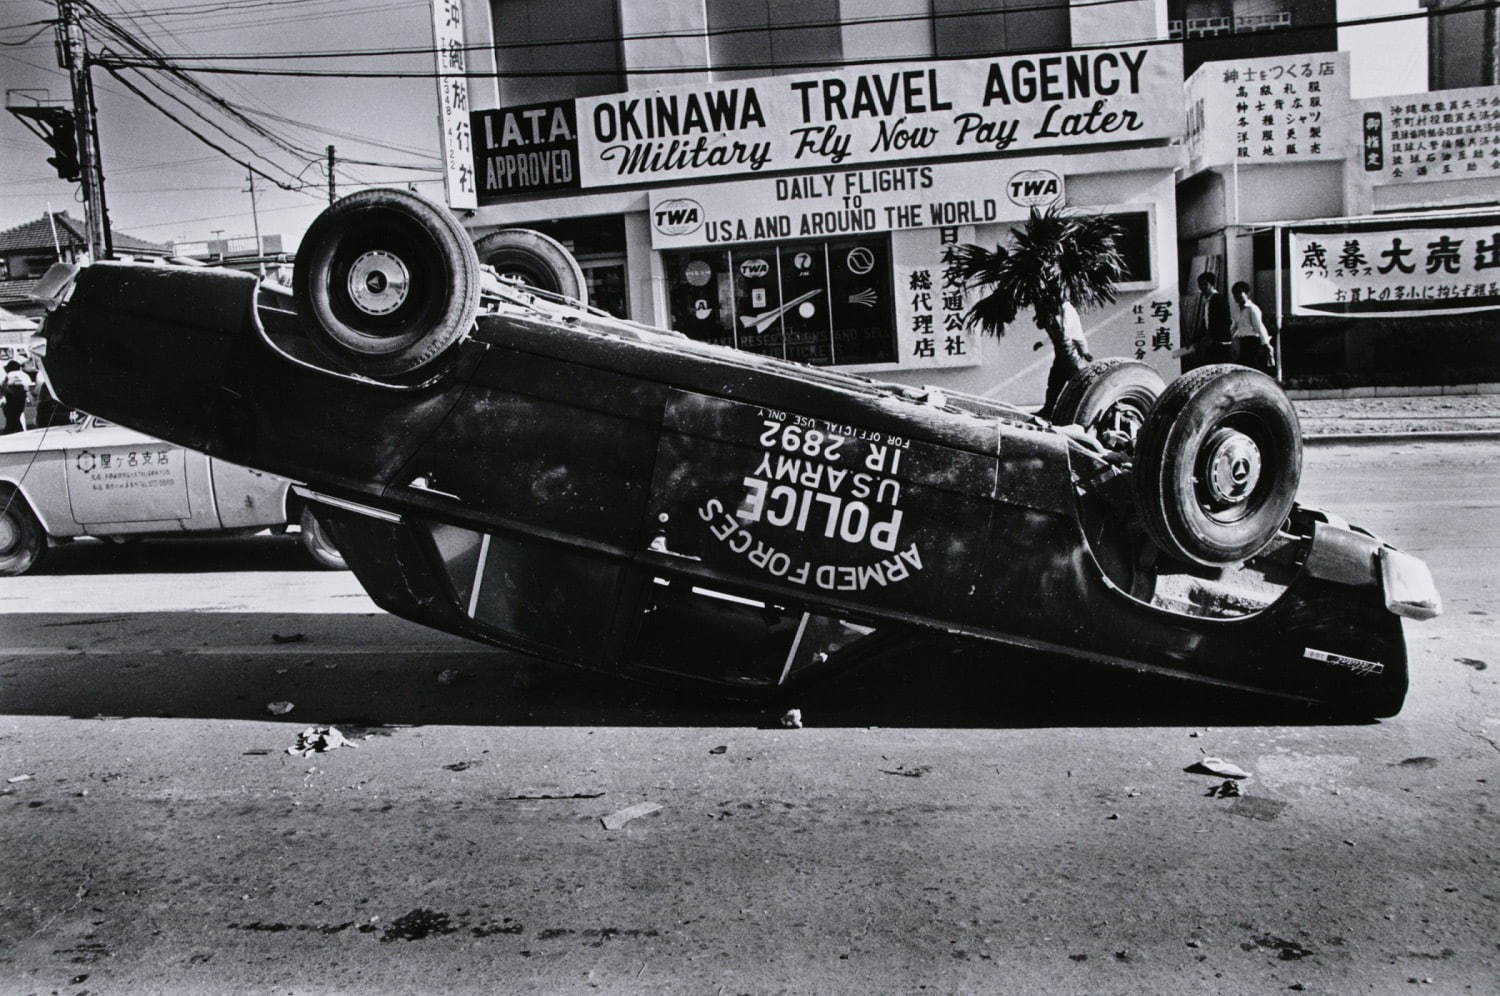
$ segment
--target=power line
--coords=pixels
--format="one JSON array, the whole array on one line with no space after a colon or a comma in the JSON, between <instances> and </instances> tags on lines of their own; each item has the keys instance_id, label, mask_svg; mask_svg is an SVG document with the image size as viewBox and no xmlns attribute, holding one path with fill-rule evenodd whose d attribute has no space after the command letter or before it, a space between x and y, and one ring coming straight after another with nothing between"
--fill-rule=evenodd
<instances>
[{"instance_id":1,"label":"power line","mask_svg":"<svg viewBox=\"0 0 1500 996\"><path fill-rule=\"evenodd\" d=\"M792 63L736 64L732 66L673 66L606 69L573 69L557 67L536 71L496 71L336 70L258 69L240 67L179 65L176 56L164 56L174 68L186 73L240 76L271 76L305 78L378 78L401 79L470 78L481 79L506 78L544 78L560 76L637 76L671 74L713 73L731 68L737 71L819 69L888 64L896 60L881 58L857 60L829 59ZM1470 7L1435 9L1347 21L1338 20L1278 28L1255 32L1257 38L1402 22L1483 10L1500 9L1500 0L1485 0ZM1006 56L1062 51L1084 51L1127 46L1133 48L1183 44L1179 39L1154 39L1134 42L1069 47L1065 49L1047 48L1007 50ZM969 61L973 55L927 57L921 61ZM139 68L141 64L132 60L101 60L101 64ZM1095 0L1100 3L1124 0Z\"/></svg>"},{"instance_id":2,"label":"power line","mask_svg":"<svg viewBox=\"0 0 1500 996\"><path fill-rule=\"evenodd\" d=\"M249 163L240 159L175 116L169 111L158 104L124 77L112 67L105 65L106 70L118 81L142 100L209 147L214 149L225 157L283 189L295 192L303 192L302 188L291 186L254 167Z\"/></svg>"},{"instance_id":3,"label":"power line","mask_svg":"<svg viewBox=\"0 0 1500 996\"><path fill-rule=\"evenodd\" d=\"M202 25L179 25L174 35L189 35L254 29L290 23L301 23L347 16L351 13L366 15L429 6L424 0L403 0L403 2L392 2L370 7L361 7L352 12L346 8L324 13L308 12L280 17L255 17L244 20L228 20L215 17L207 19Z\"/></svg>"},{"instance_id":4,"label":"power line","mask_svg":"<svg viewBox=\"0 0 1500 996\"><path fill-rule=\"evenodd\" d=\"M1087 0L1075 3L1053 1L1035 4L967 9L916 14L897 14L835 20L802 22L770 28L766 25L608 35L580 38L460 46L463 52L560 47L587 44L714 37L771 31L788 32L838 27L971 18L987 15L1113 6L1138 0ZM210 60L257 61L280 59L312 60L434 54L438 51L429 46L339 50L310 50L270 53L262 52L167 55L174 61ZM1477 0L1473 5L1350 20L1288 26L1253 32L1258 36L1377 24L1500 7L1494 0ZM482 76L520 77L562 74L577 75L655 74L696 71L704 67L688 68L661 67L639 69L489 73ZM718 66L711 69L748 69L828 66L831 62L810 61L803 63L776 63L763 66ZM1131 44L1177 44L1179 39L1159 39ZM973 56L935 56L931 59L969 58ZM889 62L884 58L844 64L863 64L868 61ZM1004 53L1056 50L1042 48ZM1103 46L1076 46L1072 49L1101 47Z\"/></svg>"},{"instance_id":5,"label":"power line","mask_svg":"<svg viewBox=\"0 0 1500 996\"><path fill-rule=\"evenodd\" d=\"M240 105L232 105L240 110L286 124L318 133L393 151L409 154L422 159L441 162L441 157L428 151L379 140L363 135L317 125L265 111L257 110Z\"/></svg>"}]
</instances>

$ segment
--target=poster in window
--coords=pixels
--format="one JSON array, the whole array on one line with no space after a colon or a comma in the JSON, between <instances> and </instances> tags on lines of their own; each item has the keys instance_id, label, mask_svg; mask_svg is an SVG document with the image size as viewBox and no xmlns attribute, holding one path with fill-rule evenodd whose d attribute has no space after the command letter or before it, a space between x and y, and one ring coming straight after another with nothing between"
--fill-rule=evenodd
<instances>
[{"instance_id":1,"label":"poster in window","mask_svg":"<svg viewBox=\"0 0 1500 996\"><path fill-rule=\"evenodd\" d=\"M828 243L828 277L832 313L834 361L839 364L889 363L903 359L897 355L891 287L891 260L888 239L846 239Z\"/></svg>"},{"instance_id":2,"label":"poster in window","mask_svg":"<svg viewBox=\"0 0 1500 996\"><path fill-rule=\"evenodd\" d=\"M734 298L738 346L745 351L780 357L784 357L783 315L787 309L783 307L774 247L742 247L731 254L734 283Z\"/></svg>"},{"instance_id":3,"label":"poster in window","mask_svg":"<svg viewBox=\"0 0 1500 996\"><path fill-rule=\"evenodd\" d=\"M702 250L668 255L665 259L670 298L672 328L696 340L731 347L735 345L732 323L733 319L728 255L726 251Z\"/></svg>"},{"instance_id":4,"label":"poster in window","mask_svg":"<svg viewBox=\"0 0 1500 996\"><path fill-rule=\"evenodd\" d=\"M779 256L783 298L790 306L783 317L786 339L786 356L789 360L815 365L832 364L831 322L826 265L826 247L820 243L781 246Z\"/></svg>"}]
</instances>

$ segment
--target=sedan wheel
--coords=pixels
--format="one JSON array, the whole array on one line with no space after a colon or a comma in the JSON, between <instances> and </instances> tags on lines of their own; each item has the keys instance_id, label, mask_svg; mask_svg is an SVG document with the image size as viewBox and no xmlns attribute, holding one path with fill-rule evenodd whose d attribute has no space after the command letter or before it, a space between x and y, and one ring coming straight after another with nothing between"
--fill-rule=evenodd
<instances>
[{"instance_id":1,"label":"sedan wheel","mask_svg":"<svg viewBox=\"0 0 1500 996\"><path fill-rule=\"evenodd\" d=\"M45 532L25 501L18 493L11 491L0 493L3 509L0 513L0 576L13 576L23 574L35 566L47 549Z\"/></svg>"}]
</instances>

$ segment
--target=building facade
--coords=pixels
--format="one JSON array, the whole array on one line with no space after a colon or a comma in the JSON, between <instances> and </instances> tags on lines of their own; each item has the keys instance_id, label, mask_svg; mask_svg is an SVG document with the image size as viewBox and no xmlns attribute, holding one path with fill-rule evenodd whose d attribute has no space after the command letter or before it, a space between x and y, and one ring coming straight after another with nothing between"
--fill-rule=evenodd
<instances>
[{"instance_id":1,"label":"building facade","mask_svg":"<svg viewBox=\"0 0 1500 996\"><path fill-rule=\"evenodd\" d=\"M958 0L712 0L688 5L661 0L584 0L562 7L539 0L470 1L462 6L469 71L495 74L468 84L477 206L465 220L476 237L502 227L535 227L567 244L583 266L592 303L615 313L741 349L1025 403L1041 401L1050 355L1041 332L1023 318L997 340L964 326L968 300L947 266L950 247L968 242L994 247L1034 208L1057 204L1108 214L1120 224L1129 271L1115 306L1083 316L1096 355L1133 355L1168 371L1179 330L1175 176L1181 155L1182 75L1179 46L1166 44L1166 0L1060 4Z\"/></svg>"},{"instance_id":2,"label":"building facade","mask_svg":"<svg viewBox=\"0 0 1500 996\"><path fill-rule=\"evenodd\" d=\"M1178 190L1180 254L1185 288L1204 270L1217 270L1223 287L1245 280L1276 336L1280 375L1292 388L1353 388L1451 387L1500 382L1500 208L1500 87L1473 87L1358 100L1349 93L1349 53L1331 52L1204 63L1187 81L1187 166Z\"/></svg>"},{"instance_id":3,"label":"building facade","mask_svg":"<svg viewBox=\"0 0 1500 996\"><path fill-rule=\"evenodd\" d=\"M1443 90L1500 84L1500 11L1480 0L1421 0L1422 4L1436 15L1428 18L1429 90Z\"/></svg>"},{"instance_id":4,"label":"building facade","mask_svg":"<svg viewBox=\"0 0 1500 996\"><path fill-rule=\"evenodd\" d=\"M1337 46L1337 0L1168 0L1169 37L1183 41L1185 73L1191 75L1202 63L1241 57L1260 57L1335 50Z\"/></svg>"},{"instance_id":5,"label":"building facade","mask_svg":"<svg viewBox=\"0 0 1500 996\"><path fill-rule=\"evenodd\" d=\"M87 255L88 250L85 223L63 212L56 213L0 232L0 306L18 315L36 317L43 313L43 308L28 296L53 262L74 262ZM113 235L116 257L128 259L154 259L168 256L171 248L116 231Z\"/></svg>"}]
</instances>

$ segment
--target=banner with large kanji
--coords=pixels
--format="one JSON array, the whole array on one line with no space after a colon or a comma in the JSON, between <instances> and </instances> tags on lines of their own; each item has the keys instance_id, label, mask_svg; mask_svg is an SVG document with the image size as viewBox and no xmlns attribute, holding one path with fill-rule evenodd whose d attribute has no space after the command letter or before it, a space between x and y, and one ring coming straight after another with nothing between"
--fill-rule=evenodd
<instances>
[{"instance_id":1,"label":"banner with large kanji","mask_svg":"<svg viewBox=\"0 0 1500 996\"><path fill-rule=\"evenodd\" d=\"M1288 231L1288 268L1290 272L1290 313L1297 315L1340 315L1362 317L1437 315L1500 309L1500 214L1425 217L1391 222L1298 227Z\"/></svg>"}]
</instances>

